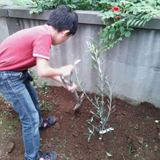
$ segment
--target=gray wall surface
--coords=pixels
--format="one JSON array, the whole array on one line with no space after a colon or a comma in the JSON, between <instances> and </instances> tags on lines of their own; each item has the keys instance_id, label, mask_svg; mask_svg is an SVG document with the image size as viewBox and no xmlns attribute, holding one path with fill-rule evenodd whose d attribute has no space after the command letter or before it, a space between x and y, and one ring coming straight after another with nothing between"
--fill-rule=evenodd
<instances>
[{"instance_id":1,"label":"gray wall surface","mask_svg":"<svg viewBox=\"0 0 160 160\"><path fill-rule=\"evenodd\" d=\"M101 54L101 62L103 69L104 74L108 76L112 88L113 94L116 97L127 100L132 103L139 103L145 101L149 102L160 108L160 53L159 55L160 49L159 41L160 37L160 21L157 17L157 19L153 19L144 26L143 27L135 28L130 38L126 38L124 37L122 42L118 42L115 46L105 53ZM78 65L80 69L79 78L82 77L82 81L86 84L86 90L92 92L98 93L98 89L94 86L99 83L96 75L98 74L96 70L90 67L90 55L87 51L87 46L85 42L90 40L87 36L94 38L95 40L99 40L97 36L98 32L101 32L104 26L100 18L96 16L100 13L99 12L89 11L76 11L79 17L79 24L77 33L64 43L57 46L52 46L51 50L51 54L50 65L53 67L58 67L69 64L73 64L75 59L81 59L81 63ZM12 8L5 7L0 7L0 43L9 35L21 29L32 27L38 25L44 24L52 10L42 12L44 13L29 15L29 8L19 7L10 7ZM53 85L61 85L50 79L47 81Z\"/></svg>"}]
</instances>

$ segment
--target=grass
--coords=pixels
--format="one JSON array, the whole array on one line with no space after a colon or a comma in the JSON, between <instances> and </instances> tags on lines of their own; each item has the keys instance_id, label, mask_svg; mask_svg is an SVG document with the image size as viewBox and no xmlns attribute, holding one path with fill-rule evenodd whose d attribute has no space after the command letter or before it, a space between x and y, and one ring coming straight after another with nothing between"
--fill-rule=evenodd
<instances>
[{"instance_id":1,"label":"grass","mask_svg":"<svg viewBox=\"0 0 160 160\"><path fill-rule=\"evenodd\" d=\"M79 119L78 117L76 120L75 118L74 124L70 127L72 128L77 127L76 123Z\"/></svg>"},{"instance_id":2,"label":"grass","mask_svg":"<svg viewBox=\"0 0 160 160\"><path fill-rule=\"evenodd\" d=\"M21 124L19 118L18 116L15 120L9 121L9 124L7 119L8 113L7 111L4 111L2 115L1 113L0 120L0 127L8 131L14 132L14 127Z\"/></svg>"},{"instance_id":3,"label":"grass","mask_svg":"<svg viewBox=\"0 0 160 160\"><path fill-rule=\"evenodd\" d=\"M58 100L53 101L55 102L46 101L42 100L40 103L41 110L44 111L42 110L47 111L54 111L53 107L60 101Z\"/></svg>"},{"instance_id":4,"label":"grass","mask_svg":"<svg viewBox=\"0 0 160 160\"><path fill-rule=\"evenodd\" d=\"M132 150L132 145L129 146L128 144L127 146L129 149L129 154L133 153L134 152L136 151L134 150Z\"/></svg>"}]
</instances>

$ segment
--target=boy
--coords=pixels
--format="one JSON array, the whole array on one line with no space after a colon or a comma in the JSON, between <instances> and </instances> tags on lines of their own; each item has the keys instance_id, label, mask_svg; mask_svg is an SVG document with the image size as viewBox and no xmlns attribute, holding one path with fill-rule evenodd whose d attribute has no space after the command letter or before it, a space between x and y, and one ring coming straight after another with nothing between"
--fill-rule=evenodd
<instances>
[{"instance_id":1,"label":"boy","mask_svg":"<svg viewBox=\"0 0 160 160\"><path fill-rule=\"evenodd\" d=\"M43 152L39 151L40 145L40 132L49 127L55 123L55 116L50 116L43 120L41 116L41 112L40 107L38 101L38 96L35 90L31 84L28 79L27 69L37 65L37 72L40 77L46 77L51 78L63 84L60 77L62 76L66 77L70 75L73 70L73 65L69 65L63 66L59 68L53 68L49 66L49 56L51 44L56 45L60 44L66 41L70 36L75 34L77 29L78 23L78 17L76 13L67 7L63 5L53 11L50 16L45 25L33 27L29 29L25 29L17 32L10 36L6 39L0 44L0 91L5 98L7 100L11 103L14 109L19 115L22 126L23 139L25 151L25 160L55 160L57 156L55 152ZM73 86L65 85L65 86L69 91L73 92L77 86L73 83Z\"/></svg>"}]
</instances>

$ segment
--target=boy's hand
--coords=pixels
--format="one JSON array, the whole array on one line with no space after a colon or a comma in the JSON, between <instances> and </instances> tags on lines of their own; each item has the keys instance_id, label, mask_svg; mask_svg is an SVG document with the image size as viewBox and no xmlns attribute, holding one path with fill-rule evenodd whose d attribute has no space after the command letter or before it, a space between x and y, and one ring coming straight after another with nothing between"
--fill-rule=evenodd
<instances>
[{"instance_id":1,"label":"boy's hand","mask_svg":"<svg viewBox=\"0 0 160 160\"><path fill-rule=\"evenodd\" d=\"M70 64L70 65L63 66L60 68L64 77L66 77L70 76L72 71L73 71L74 68L73 65Z\"/></svg>"},{"instance_id":2,"label":"boy's hand","mask_svg":"<svg viewBox=\"0 0 160 160\"><path fill-rule=\"evenodd\" d=\"M77 86L76 87L75 83L73 83L72 86L71 86L67 84L65 84L65 86L67 89L69 91L73 93L75 90Z\"/></svg>"}]
</instances>

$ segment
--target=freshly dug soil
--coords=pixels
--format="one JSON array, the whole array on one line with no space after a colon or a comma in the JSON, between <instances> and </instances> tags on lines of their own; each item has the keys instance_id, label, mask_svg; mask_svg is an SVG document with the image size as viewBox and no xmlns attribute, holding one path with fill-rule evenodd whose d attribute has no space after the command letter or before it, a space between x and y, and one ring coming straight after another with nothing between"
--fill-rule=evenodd
<instances>
[{"instance_id":1,"label":"freshly dug soil","mask_svg":"<svg viewBox=\"0 0 160 160\"><path fill-rule=\"evenodd\" d=\"M83 101L81 110L76 114L74 114L73 109L76 103L73 94L69 92L63 87L55 87L51 86L49 91L40 93L40 89L37 89L42 110L42 117L44 118L50 115L54 115L58 121L55 124L41 133L41 145L40 150L45 151L54 151L58 154L57 160L160 160L160 123L155 123L155 120L160 120L160 110L150 103L144 102L137 106L132 105L123 100L117 99L118 98L113 99L113 104L115 107L107 123L110 127L114 127L114 130L110 133L104 133L102 142L99 139L99 133L95 131L95 136L91 136L89 143L87 133L89 134L88 127L93 128L85 122L90 118L91 115L90 110L94 111L94 109L90 102L85 97ZM17 122L17 113L12 109L10 105L1 98L0 101L0 121L1 131L0 135L1 139L0 154L0 160L24 160L24 150L22 137L21 122L14 124L10 122ZM8 148L8 144L13 144L10 153L6 153Z\"/></svg>"}]
</instances>

